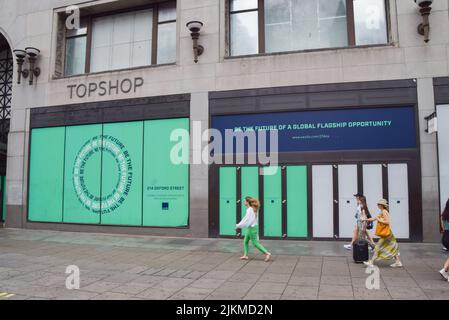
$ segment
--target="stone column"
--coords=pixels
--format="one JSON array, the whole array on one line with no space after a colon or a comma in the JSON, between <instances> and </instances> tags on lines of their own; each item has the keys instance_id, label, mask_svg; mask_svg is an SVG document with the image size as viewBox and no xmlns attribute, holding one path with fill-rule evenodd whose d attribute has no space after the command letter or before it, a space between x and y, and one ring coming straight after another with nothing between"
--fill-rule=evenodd
<instances>
[{"instance_id":1,"label":"stone column","mask_svg":"<svg viewBox=\"0 0 449 320\"><path fill-rule=\"evenodd\" d=\"M423 78L418 80L417 86L418 94L418 107L419 111L421 158L422 178L422 192L423 214L423 242L436 242L440 241L439 224L439 202L438 173L437 148L437 142L435 134L430 135L425 132L426 124L425 117L431 114L435 111L435 106L433 80L432 78Z\"/></svg>"},{"instance_id":2,"label":"stone column","mask_svg":"<svg viewBox=\"0 0 449 320\"><path fill-rule=\"evenodd\" d=\"M192 93L191 98L191 149L190 162L191 160L190 171L190 226L193 237L208 237L209 229L209 214L208 210L209 190L208 164L202 162L198 163L202 151L207 146L208 142L199 142L201 135L204 130L208 129L209 123L209 105L208 92L201 92L199 93ZM201 124L202 132L193 134L194 128L199 128Z\"/></svg>"},{"instance_id":3,"label":"stone column","mask_svg":"<svg viewBox=\"0 0 449 320\"><path fill-rule=\"evenodd\" d=\"M27 111L23 109L12 111L11 122L11 127L9 135L8 146L6 185L6 227L11 228L22 228L26 217L26 202L25 181L27 181L26 159L28 152L28 139L27 118Z\"/></svg>"}]
</instances>

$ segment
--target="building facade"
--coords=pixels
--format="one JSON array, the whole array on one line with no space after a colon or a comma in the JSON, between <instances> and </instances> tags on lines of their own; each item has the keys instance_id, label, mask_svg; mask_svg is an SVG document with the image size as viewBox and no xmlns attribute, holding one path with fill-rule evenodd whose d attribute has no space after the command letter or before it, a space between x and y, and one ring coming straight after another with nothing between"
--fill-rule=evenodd
<instances>
[{"instance_id":1,"label":"building facade","mask_svg":"<svg viewBox=\"0 0 449 320\"><path fill-rule=\"evenodd\" d=\"M356 206L353 194L363 192L374 215L378 198L388 198L396 237L409 241L440 241L439 214L449 195L449 95L449 0L434 0L430 17L430 41L426 43L416 28L424 20L413 0L181 0L176 1L114 0L85 1L77 4L67 0L0 0L0 98L7 135L3 218L7 228L41 229L192 237L236 237L235 223L244 213L243 198L248 195L261 199L263 209L260 219L261 236L275 239L345 239L351 237ZM215 133L235 132L249 139L254 135L276 131L279 137L276 165L270 167L260 158L250 161L260 148L261 135L257 139L258 150L218 149L223 145L202 132L213 128ZM21 73L19 85L18 64L12 50L38 47L40 53L35 64L41 72ZM204 50L195 63L192 35L186 25L190 20L203 22L198 41ZM427 131L429 120L437 118L438 132ZM33 69L26 56L23 70ZM241 155L244 162L235 162Z\"/></svg>"}]
</instances>

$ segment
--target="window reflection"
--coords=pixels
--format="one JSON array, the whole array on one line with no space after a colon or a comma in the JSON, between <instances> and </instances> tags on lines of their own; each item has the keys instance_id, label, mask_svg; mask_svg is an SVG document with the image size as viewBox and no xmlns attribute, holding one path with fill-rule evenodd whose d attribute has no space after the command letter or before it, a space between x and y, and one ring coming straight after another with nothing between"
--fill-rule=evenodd
<instances>
[{"instance_id":1,"label":"window reflection","mask_svg":"<svg viewBox=\"0 0 449 320\"><path fill-rule=\"evenodd\" d=\"M357 45L371 45L388 43L386 8L385 0L353 0L354 12L348 12L347 0L265 0L261 2L254 0L230 0L230 54L234 56L262 53L268 53L327 48L336 48ZM259 30L259 25L264 24L264 30ZM350 31L355 28L355 38ZM262 7L258 8L258 3L263 3Z\"/></svg>"},{"instance_id":2,"label":"window reflection","mask_svg":"<svg viewBox=\"0 0 449 320\"><path fill-rule=\"evenodd\" d=\"M384 44L388 42L387 35L387 26L386 15L385 0L354 0L354 13L356 36L356 45L363 45Z\"/></svg>"},{"instance_id":3,"label":"window reflection","mask_svg":"<svg viewBox=\"0 0 449 320\"><path fill-rule=\"evenodd\" d=\"M235 56L240 55L258 54L258 15L257 11L253 11L255 12L250 12L234 14L231 17L231 55Z\"/></svg>"},{"instance_id":4,"label":"window reflection","mask_svg":"<svg viewBox=\"0 0 449 320\"><path fill-rule=\"evenodd\" d=\"M265 4L266 52L276 52L331 47L340 47L348 45L347 30L346 5L346 0L266 0Z\"/></svg>"}]
</instances>

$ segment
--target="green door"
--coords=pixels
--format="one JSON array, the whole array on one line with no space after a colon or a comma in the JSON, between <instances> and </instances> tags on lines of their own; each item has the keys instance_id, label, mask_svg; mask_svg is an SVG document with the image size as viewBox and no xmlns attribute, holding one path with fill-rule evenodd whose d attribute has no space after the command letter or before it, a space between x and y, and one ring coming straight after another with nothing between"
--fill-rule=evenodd
<instances>
[{"instance_id":1,"label":"green door","mask_svg":"<svg viewBox=\"0 0 449 320\"><path fill-rule=\"evenodd\" d=\"M30 163L29 186L29 205L28 220L36 222L62 222L63 211L63 203L64 155L65 127L59 127L57 128L51 128L33 129L31 133L31 150Z\"/></svg>"},{"instance_id":2,"label":"green door","mask_svg":"<svg viewBox=\"0 0 449 320\"><path fill-rule=\"evenodd\" d=\"M241 215L243 219L245 217L247 208L244 206L245 198L248 196L259 200L260 196L259 195L259 167L253 167L249 166L247 167L242 167L241 170ZM246 228L241 231L244 236L246 233Z\"/></svg>"},{"instance_id":3,"label":"green door","mask_svg":"<svg viewBox=\"0 0 449 320\"><path fill-rule=\"evenodd\" d=\"M101 166L102 152L101 148L102 140L102 124L99 125L87 125L67 127L66 132L65 165L64 190L64 203L63 220L67 223L100 224L101 196Z\"/></svg>"},{"instance_id":4,"label":"green door","mask_svg":"<svg viewBox=\"0 0 449 320\"><path fill-rule=\"evenodd\" d=\"M142 179L143 133L143 122L128 122L124 123L105 124L103 128L104 149L102 159L102 184L101 188L102 200L102 208L101 223L109 225L130 225L135 226L142 225Z\"/></svg>"},{"instance_id":5,"label":"green door","mask_svg":"<svg viewBox=\"0 0 449 320\"><path fill-rule=\"evenodd\" d=\"M241 167L241 198L242 218L244 217L247 208L244 205L245 197L249 196L256 199L259 199L259 167Z\"/></svg>"},{"instance_id":6,"label":"green door","mask_svg":"<svg viewBox=\"0 0 449 320\"><path fill-rule=\"evenodd\" d=\"M235 227L237 223L236 220L236 196L237 176L235 167L222 167L219 171L219 232L220 236L235 236L236 232Z\"/></svg>"},{"instance_id":7,"label":"green door","mask_svg":"<svg viewBox=\"0 0 449 320\"><path fill-rule=\"evenodd\" d=\"M282 237L282 172L278 166L276 171L271 168L269 170L271 174L264 175L263 179L264 183L264 195L263 208L264 230L264 236L271 237Z\"/></svg>"},{"instance_id":8,"label":"green door","mask_svg":"<svg viewBox=\"0 0 449 320\"><path fill-rule=\"evenodd\" d=\"M308 237L308 223L307 210L308 206L307 199L307 166L289 166L287 169L287 237Z\"/></svg>"}]
</instances>

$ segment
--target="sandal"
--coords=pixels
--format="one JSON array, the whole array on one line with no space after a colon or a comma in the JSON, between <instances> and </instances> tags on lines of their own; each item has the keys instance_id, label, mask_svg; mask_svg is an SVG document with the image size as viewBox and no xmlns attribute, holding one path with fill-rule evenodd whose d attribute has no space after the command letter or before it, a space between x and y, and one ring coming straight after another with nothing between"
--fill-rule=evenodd
<instances>
[{"instance_id":1,"label":"sandal","mask_svg":"<svg viewBox=\"0 0 449 320\"><path fill-rule=\"evenodd\" d=\"M265 260L263 261L268 262L269 262L271 258L272 254L271 256L271 253L267 253L266 256Z\"/></svg>"}]
</instances>

